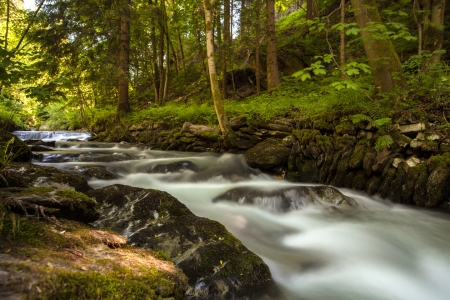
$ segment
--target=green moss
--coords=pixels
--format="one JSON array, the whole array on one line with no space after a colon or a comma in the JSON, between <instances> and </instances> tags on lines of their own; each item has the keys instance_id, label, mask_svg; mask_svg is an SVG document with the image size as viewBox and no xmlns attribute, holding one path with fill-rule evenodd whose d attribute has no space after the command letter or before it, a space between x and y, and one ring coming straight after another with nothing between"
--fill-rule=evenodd
<instances>
[{"instance_id":1,"label":"green moss","mask_svg":"<svg viewBox=\"0 0 450 300\"><path fill-rule=\"evenodd\" d=\"M97 202L93 199L79 192L77 192L73 190L60 190L55 193L55 195L61 197L61 198L72 199L77 200L80 204L84 204L88 206L93 206L97 205Z\"/></svg>"},{"instance_id":2,"label":"green moss","mask_svg":"<svg viewBox=\"0 0 450 300\"><path fill-rule=\"evenodd\" d=\"M192 140L190 138L186 137L181 137L180 140L181 142L186 143L187 143L187 144L192 142Z\"/></svg>"},{"instance_id":3,"label":"green moss","mask_svg":"<svg viewBox=\"0 0 450 300\"><path fill-rule=\"evenodd\" d=\"M206 138L208 139L217 140L221 137L221 135L215 132L211 131L203 131L201 135Z\"/></svg>"},{"instance_id":4,"label":"green moss","mask_svg":"<svg viewBox=\"0 0 450 300\"><path fill-rule=\"evenodd\" d=\"M41 288L41 293L33 295L31 299L119 299L157 299L173 297L176 292L177 284L170 275L161 272L154 269L142 269L140 274L132 273L128 268L114 267L112 272L104 274L95 271L85 272L77 272L65 270L57 270L50 272L36 284Z\"/></svg>"},{"instance_id":5,"label":"green moss","mask_svg":"<svg viewBox=\"0 0 450 300\"><path fill-rule=\"evenodd\" d=\"M172 132L166 131L160 131L162 132L158 133L158 136L163 137L169 136L168 135Z\"/></svg>"},{"instance_id":6,"label":"green moss","mask_svg":"<svg viewBox=\"0 0 450 300\"><path fill-rule=\"evenodd\" d=\"M23 191L17 194L21 196L27 195L34 194L32 195L46 196L48 192L49 193L52 192L56 189L55 188L49 187L38 187L36 188L28 188L23 190Z\"/></svg>"},{"instance_id":7,"label":"green moss","mask_svg":"<svg viewBox=\"0 0 450 300\"><path fill-rule=\"evenodd\" d=\"M65 246L66 242L64 237L54 232L47 230L47 224L34 222L11 213L8 218L0 219L0 232L2 237L12 242L19 242L34 247L42 247L46 246L59 248Z\"/></svg>"}]
</instances>

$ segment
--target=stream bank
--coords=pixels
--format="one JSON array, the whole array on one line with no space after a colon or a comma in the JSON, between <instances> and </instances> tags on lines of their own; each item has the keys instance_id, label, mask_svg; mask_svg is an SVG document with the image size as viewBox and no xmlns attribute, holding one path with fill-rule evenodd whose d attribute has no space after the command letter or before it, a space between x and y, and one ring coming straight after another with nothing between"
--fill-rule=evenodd
<instances>
[{"instance_id":1,"label":"stream bank","mask_svg":"<svg viewBox=\"0 0 450 300\"><path fill-rule=\"evenodd\" d=\"M149 145L152 149L224 153L243 153L249 166L272 173L293 182L319 183L361 191L398 203L441 210L450 211L449 193L450 189L450 129L436 125L437 119L424 112L398 111L392 113L392 125L381 130L364 120L354 124L351 120L351 114L336 113L312 118L271 120L249 119L245 116L238 117L230 121L237 138L236 147L229 149L224 148L219 129L187 123L182 127L173 128L164 124L151 124L133 125L126 128L121 126L110 129L102 128L93 128L96 135L92 138L97 141L131 143ZM375 151L378 138L389 134L393 143L381 151Z\"/></svg>"}]
</instances>

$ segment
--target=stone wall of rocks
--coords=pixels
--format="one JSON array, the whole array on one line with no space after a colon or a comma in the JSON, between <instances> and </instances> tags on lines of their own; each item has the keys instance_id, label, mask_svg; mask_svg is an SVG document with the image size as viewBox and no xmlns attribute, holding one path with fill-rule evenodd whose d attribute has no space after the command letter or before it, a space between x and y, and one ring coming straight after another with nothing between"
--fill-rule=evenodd
<instances>
[{"instance_id":1,"label":"stone wall of rocks","mask_svg":"<svg viewBox=\"0 0 450 300\"><path fill-rule=\"evenodd\" d=\"M160 124L149 126L138 126L134 125L129 128L118 127L111 131L98 134L98 140L149 144L154 148L165 150L226 152L244 153L248 164L253 167L276 173L291 181L328 184L333 186L349 188L385 198L394 202L448 210L450 206L448 197L450 193L450 129L441 128L423 117L415 116L409 112L393 114L393 125L384 130L378 130L365 120L354 125L350 120L350 115L346 116L339 113L313 118L275 120L271 122L255 119L249 120L244 116L230 120L237 139L236 148L224 149L219 129L187 123L183 128L170 129ZM389 134L393 140L393 144L380 152L374 150L378 137Z\"/></svg>"}]
</instances>

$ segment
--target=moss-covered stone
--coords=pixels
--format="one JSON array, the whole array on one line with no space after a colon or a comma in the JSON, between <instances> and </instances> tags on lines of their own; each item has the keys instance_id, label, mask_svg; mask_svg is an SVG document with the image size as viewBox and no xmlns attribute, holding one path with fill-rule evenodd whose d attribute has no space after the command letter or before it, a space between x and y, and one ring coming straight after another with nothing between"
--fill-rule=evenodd
<instances>
[{"instance_id":1,"label":"moss-covered stone","mask_svg":"<svg viewBox=\"0 0 450 300\"><path fill-rule=\"evenodd\" d=\"M4 175L8 182L10 187L53 187L59 189L74 189L80 192L85 192L91 190L91 188L88 184L86 178L81 175L71 173L51 167L37 165L29 163L10 163L5 170ZM0 186L5 185L1 179Z\"/></svg>"},{"instance_id":2,"label":"moss-covered stone","mask_svg":"<svg viewBox=\"0 0 450 300\"><path fill-rule=\"evenodd\" d=\"M429 175L426 164L425 163L421 163L414 167L417 171L418 172L418 176L415 184L413 200L416 206L423 206L426 204L427 200L427 189L428 175Z\"/></svg>"},{"instance_id":3,"label":"moss-covered stone","mask_svg":"<svg viewBox=\"0 0 450 300\"><path fill-rule=\"evenodd\" d=\"M113 232L95 230L81 223L61 219L52 221L27 219L10 212L8 218L0 219L0 236L2 240L0 247L0 252L9 252L0 256L0 271L9 275L10 280L8 285L2 285L1 295L7 294L15 299L115 299L119 294L121 299L185 299L187 280L180 270L170 261L160 260L157 252L123 246L109 247L112 240L118 240L122 243L127 240Z\"/></svg>"},{"instance_id":4,"label":"moss-covered stone","mask_svg":"<svg viewBox=\"0 0 450 300\"><path fill-rule=\"evenodd\" d=\"M358 169L362 167L364 158L368 150L366 146L362 145L357 145L348 163L348 167L351 169Z\"/></svg>"},{"instance_id":5,"label":"moss-covered stone","mask_svg":"<svg viewBox=\"0 0 450 300\"><path fill-rule=\"evenodd\" d=\"M407 175L407 171L406 171L408 167L406 163L402 162L398 167L395 179L392 181L388 195L388 199L396 203L400 203L402 202L403 192L403 186L405 182Z\"/></svg>"},{"instance_id":6,"label":"moss-covered stone","mask_svg":"<svg viewBox=\"0 0 450 300\"><path fill-rule=\"evenodd\" d=\"M356 176L355 176L351 186L353 189L361 191L365 189L367 178L365 174L364 170L361 169L357 171Z\"/></svg>"},{"instance_id":7,"label":"moss-covered stone","mask_svg":"<svg viewBox=\"0 0 450 300\"><path fill-rule=\"evenodd\" d=\"M331 180L330 184L337 187L342 187L344 186L344 182L348 172L349 167L348 164L352 156L353 150L353 148L345 148L347 149L343 151L341 158L338 163L335 177Z\"/></svg>"},{"instance_id":8,"label":"moss-covered stone","mask_svg":"<svg viewBox=\"0 0 450 300\"><path fill-rule=\"evenodd\" d=\"M254 168L267 169L281 165L287 162L288 158L290 154L290 149L283 146L281 141L274 139L270 138L258 144L254 147L246 151L244 155L248 165Z\"/></svg>"},{"instance_id":9,"label":"moss-covered stone","mask_svg":"<svg viewBox=\"0 0 450 300\"><path fill-rule=\"evenodd\" d=\"M26 162L30 161L32 157L32 153L28 146L19 138L13 134L7 131L0 129L0 146L7 154L12 153L12 161L22 162ZM8 143L8 148L7 146Z\"/></svg>"},{"instance_id":10,"label":"moss-covered stone","mask_svg":"<svg viewBox=\"0 0 450 300\"><path fill-rule=\"evenodd\" d=\"M379 176L372 176L372 177L368 179L366 183L365 190L369 195L374 195L379 189L381 182L381 180Z\"/></svg>"}]
</instances>

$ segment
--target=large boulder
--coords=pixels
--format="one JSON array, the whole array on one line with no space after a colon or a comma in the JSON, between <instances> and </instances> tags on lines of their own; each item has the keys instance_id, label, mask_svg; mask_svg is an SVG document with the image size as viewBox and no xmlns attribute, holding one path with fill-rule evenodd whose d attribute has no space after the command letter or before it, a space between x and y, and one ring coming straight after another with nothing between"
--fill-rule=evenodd
<instances>
[{"instance_id":1,"label":"large boulder","mask_svg":"<svg viewBox=\"0 0 450 300\"><path fill-rule=\"evenodd\" d=\"M213 202L227 201L236 203L242 205L254 205L275 212L285 212L293 210L298 210L310 205L315 205L322 206L327 208L332 207L351 207L358 206L357 202L352 198L345 196L338 190L334 188L325 186L316 186L312 187L302 186L295 186L276 189L266 190L264 188L246 187L235 188L225 192L213 199Z\"/></svg>"},{"instance_id":2,"label":"large boulder","mask_svg":"<svg viewBox=\"0 0 450 300\"><path fill-rule=\"evenodd\" d=\"M9 132L0 129L0 148L8 154L12 152L12 160L18 162L26 162L31 161L32 153L28 146L19 138L15 135Z\"/></svg>"},{"instance_id":3,"label":"large boulder","mask_svg":"<svg viewBox=\"0 0 450 300\"><path fill-rule=\"evenodd\" d=\"M156 190L138 188L121 185L113 185L88 192L87 195L97 200L100 205L101 218L92 224L98 228L110 228L128 237L130 245L160 250L166 253L188 277L188 296L203 298L212 298L217 299L231 296L242 291L259 290L272 283L270 270L260 258L250 251L218 222L196 216L183 204L167 193Z\"/></svg>"},{"instance_id":4,"label":"large boulder","mask_svg":"<svg viewBox=\"0 0 450 300\"><path fill-rule=\"evenodd\" d=\"M283 146L282 142L276 139L270 138L258 144L254 147L246 151L244 155L247 163L250 167L262 169L269 169L278 166L282 165L287 162L291 150L288 148Z\"/></svg>"},{"instance_id":5,"label":"large boulder","mask_svg":"<svg viewBox=\"0 0 450 300\"><path fill-rule=\"evenodd\" d=\"M71 173L48 166L42 166L29 163L10 163L2 172L2 173L8 183L7 185L11 187L51 187L60 190L74 190L80 192L85 192L92 189L88 184L86 178L81 175ZM5 186L6 184L2 179L0 182L0 186Z\"/></svg>"}]
</instances>

